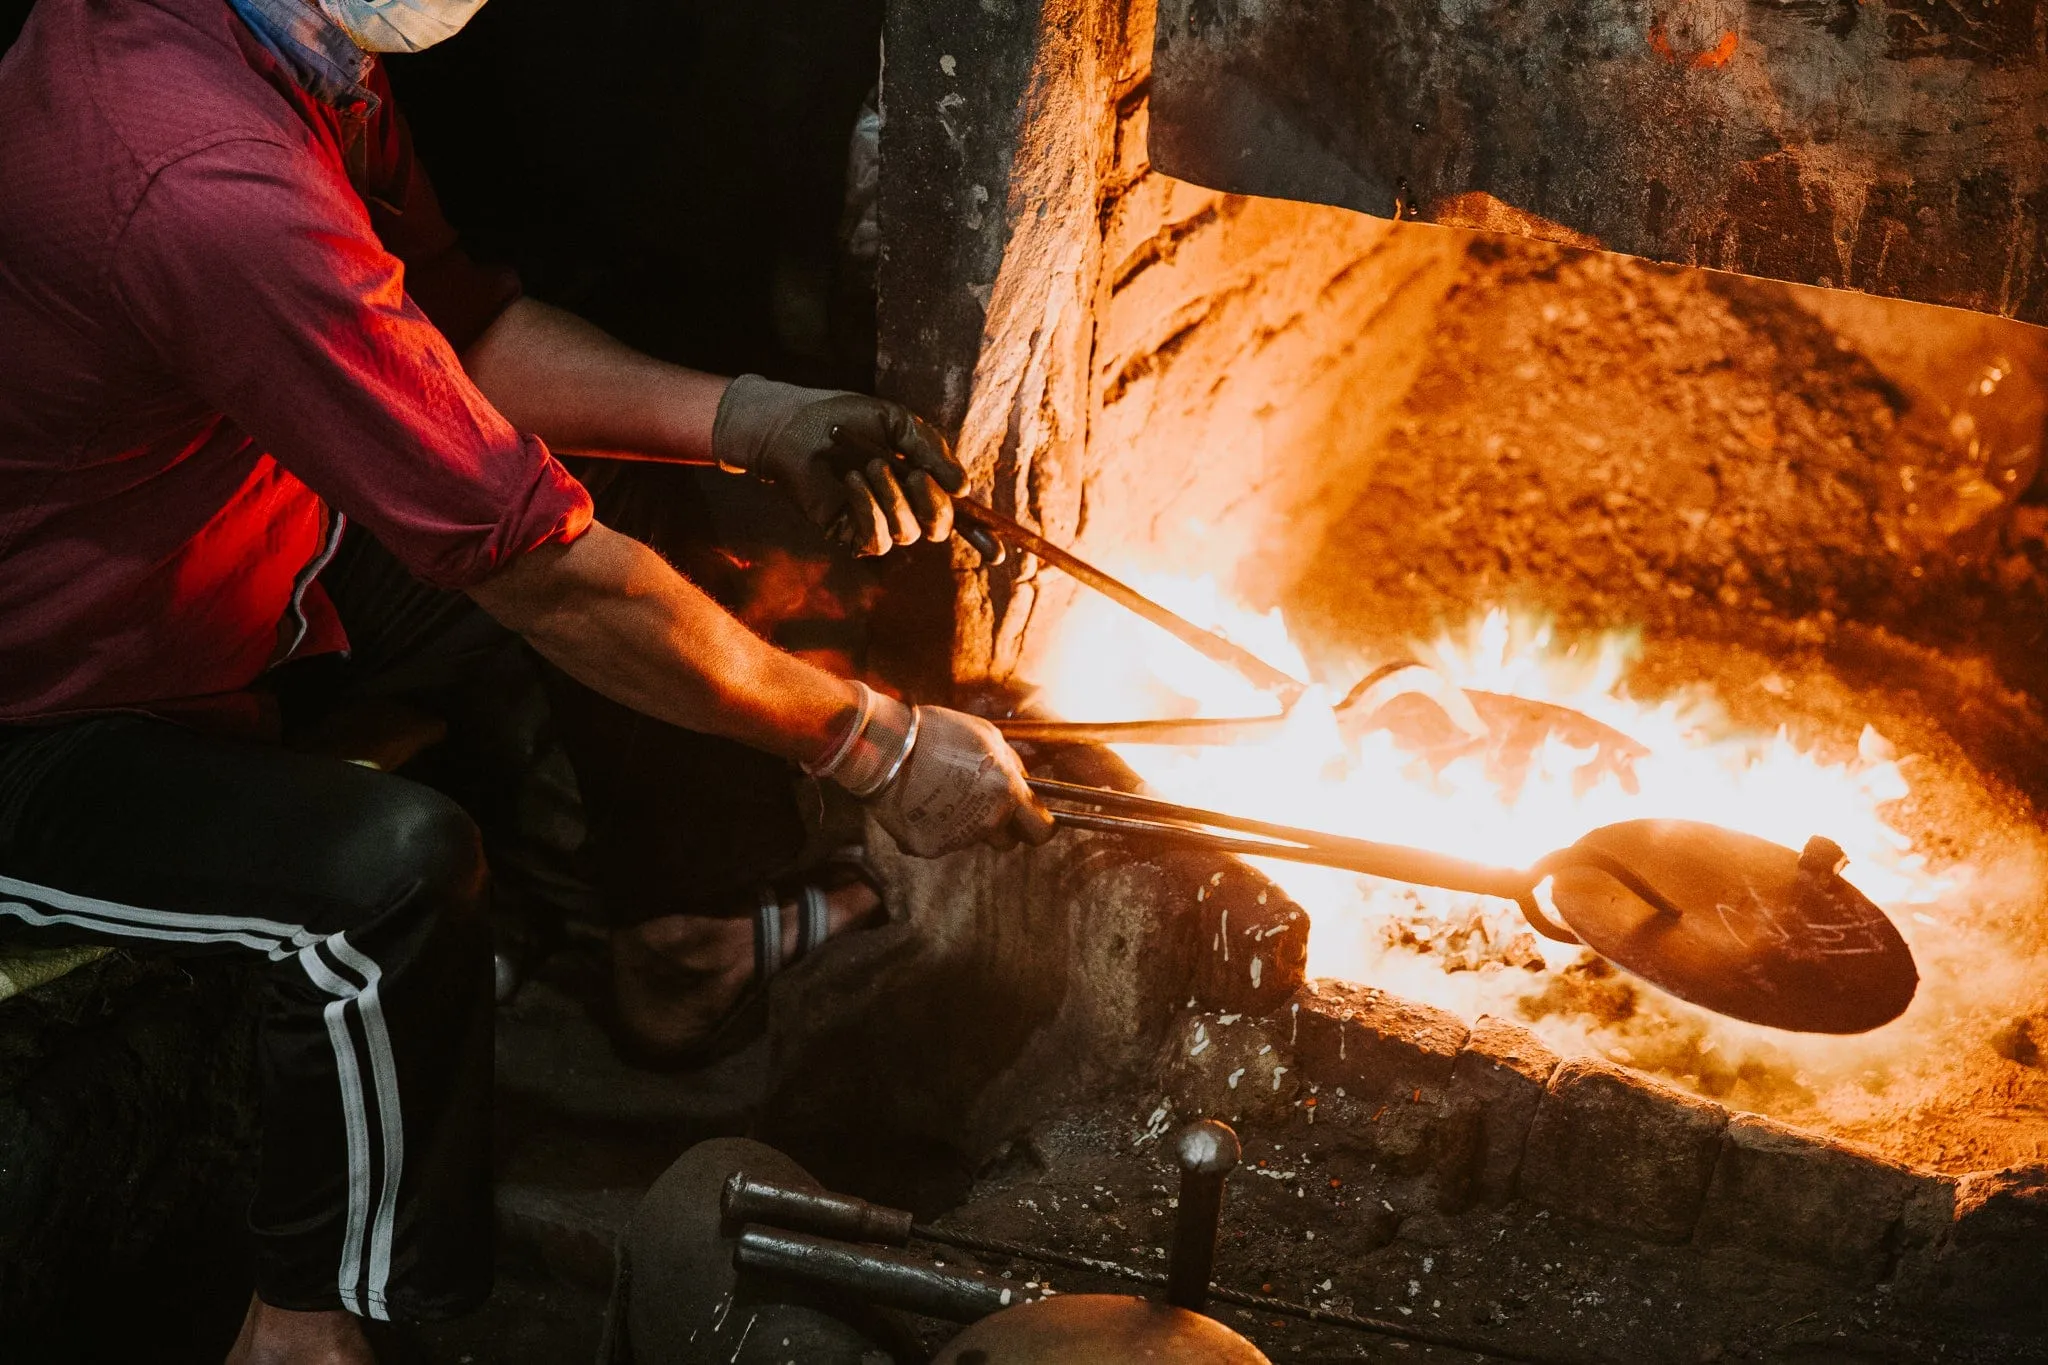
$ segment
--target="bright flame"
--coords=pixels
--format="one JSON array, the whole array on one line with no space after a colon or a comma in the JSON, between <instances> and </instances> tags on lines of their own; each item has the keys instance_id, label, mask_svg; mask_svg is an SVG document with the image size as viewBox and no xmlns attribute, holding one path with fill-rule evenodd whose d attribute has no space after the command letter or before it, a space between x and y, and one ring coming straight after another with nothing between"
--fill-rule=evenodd
<instances>
[{"instance_id":1,"label":"bright flame","mask_svg":"<svg viewBox=\"0 0 2048 1365\"><path fill-rule=\"evenodd\" d=\"M1796 848L1823 832L1850 855L1849 879L1886 910L1917 949L1942 907L1971 881L1966 870L1934 870L1892 820L1910 787L1893 746L1868 727L1855 753L1826 758L1786 734L1739 734L1708 690L1649 703L1631 698L1626 685L1636 641L1621 634L1574 647L1546 627L1496 610L1423 652L1458 685L1573 708L1635 740L1648 753L1633 764L1637 791L1590 765L1598 752L1553 735L1539 747L1518 790L1503 790L1478 758L1460 758L1433 772L1381 730L1346 743L1327 691L1312 689L1272 737L1214 748L1118 745L1120 757L1167 799L1343 834L1416 845L1496 865L1525 866L1604 824L1649 816L1709 821ZM1881 1098L1912 1051L1930 1043L1928 1017L1950 1011L1925 989L1905 1021L1852 1040L1791 1035L1723 1019L1641 986L1623 1009L1611 1008L1621 983L1559 970L1581 960L1581 950L1534 937L1511 904L1263 859L1261 868L1312 914L1310 975L1359 979L1475 1017L1486 1012L1531 1023L1565 1052L1594 1052L1664 1073L1740 1104L1810 1118L1817 1109L1841 1115ZM1235 675L1101 599L1082 597L1056 626L1040 671L1041 703L1060 718L1099 721L1273 714L1276 705ZM1129 572L1132 586L1302 679L1312 672L1278 611L1258 614L1233 603L1214 581Z\"/></svg>"}]
</instances>

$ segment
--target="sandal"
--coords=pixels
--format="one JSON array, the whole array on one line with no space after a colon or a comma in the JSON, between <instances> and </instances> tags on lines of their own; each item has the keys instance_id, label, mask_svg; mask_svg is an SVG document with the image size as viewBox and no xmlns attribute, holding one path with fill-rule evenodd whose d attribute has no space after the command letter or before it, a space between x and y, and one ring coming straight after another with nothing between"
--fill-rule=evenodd
<instances>
[{"instance_id":1,"label":"sandal","mask_svg":"<svg viewBox=\"0 0 2048 1365\"><path fill-rule=\"evenodd\" d=\"M740 1051L766 1034L770 986L777 976L805 960L829 940L888 921L882 890L858 845L833 851L805 872L778 884L764 883L756 890L752 914L753 973L738 997L702 1037L680 1047L648 1036L626 1024L615 990L608 1023L613 1046L622 1060L642 1069L673 1072L697 1070ZM832 928L830 894L861 882L876 892L877 909L844 925L836 934ZM788 914L784 901L795 901L796 937L794 952L783 951ZM678 988L688 989L682 972L675 972Z\"/></svg>"}]
</instances>

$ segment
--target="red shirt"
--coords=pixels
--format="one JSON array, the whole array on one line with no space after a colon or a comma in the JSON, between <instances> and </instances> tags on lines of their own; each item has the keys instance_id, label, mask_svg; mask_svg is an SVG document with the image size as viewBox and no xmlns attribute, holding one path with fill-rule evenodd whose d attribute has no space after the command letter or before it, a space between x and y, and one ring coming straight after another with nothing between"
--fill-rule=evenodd
<instances>
[{"instance_id":1,"label":"red shirt","mask_svg":"<svg viewBox=\"0 0 2048 1365\"><path fill-rule=\"evenodd\" d=\"M590 498L537 439L517 433L469 381L456 355L517 295L517 282L464 258L417 165L379 69L371 77L381 108L340 113L307 94L221 0L40 0L21 39L0 63L0 583L0 723L127 709L177 715L238 708L241 692L281 658L341 646L340 629L317 586L293 605L339 511L368 529L420 578L449 589L473 585L536 545L574 539L590 522Z\"/></svg>"}]
</instances>

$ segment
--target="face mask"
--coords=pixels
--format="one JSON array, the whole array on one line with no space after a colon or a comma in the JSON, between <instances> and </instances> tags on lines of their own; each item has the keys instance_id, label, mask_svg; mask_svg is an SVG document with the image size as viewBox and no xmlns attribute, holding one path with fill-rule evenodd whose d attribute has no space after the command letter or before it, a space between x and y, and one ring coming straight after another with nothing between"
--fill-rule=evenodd
<instances>
[{"instance_id":1,"label":"face mask","mask_svg":"<svg viewBox=\"0 0 2048 1365\"><path fill-rule=\"evenodd\" d=\"M454 35L474 16L485 0L317 0L322 11L349 34L359 46L370 52L409 52L423 50Z\"/></svg>"}]
</instances>

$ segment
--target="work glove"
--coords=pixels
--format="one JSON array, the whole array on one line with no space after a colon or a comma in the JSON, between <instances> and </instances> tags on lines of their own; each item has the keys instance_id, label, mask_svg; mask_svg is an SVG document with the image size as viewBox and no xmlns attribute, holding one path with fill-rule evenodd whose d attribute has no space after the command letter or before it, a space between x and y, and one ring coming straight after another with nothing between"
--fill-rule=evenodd
<instances>
[{"instance_id":1,"label":"work glove","mask_svg":"<svg viewBox=\"0 0 2048 1365\"><path fill-rule=\"evenodd\" d=\"M712 436L712 453L718 464L729 472L746 473L782 488L813 523L828 530L858 555L876 556L923 539L945 541L954 533L954 511L950 495L965 488L967 476L936 429L899 404L850 392L810 389L744 374L730 383L719 405Z\"/></svg>"},{"instance_id":2,"label":"work glove","mask_svg":"<svg viewBox=\"0 0 2048 1365\"><path fill-rule=\"evenodd\" d=\"M993 725L977 717L940 707L911 707L858 684L863 698L850 731L822 763L806 766L806 772L836 781L863 801L903 850L921 857L936 857L982 843L1006 850L1020 841L1043 845L1056 831L1052 817L1031 793L1021 761Z\"/></svg>"}]
</instances>

